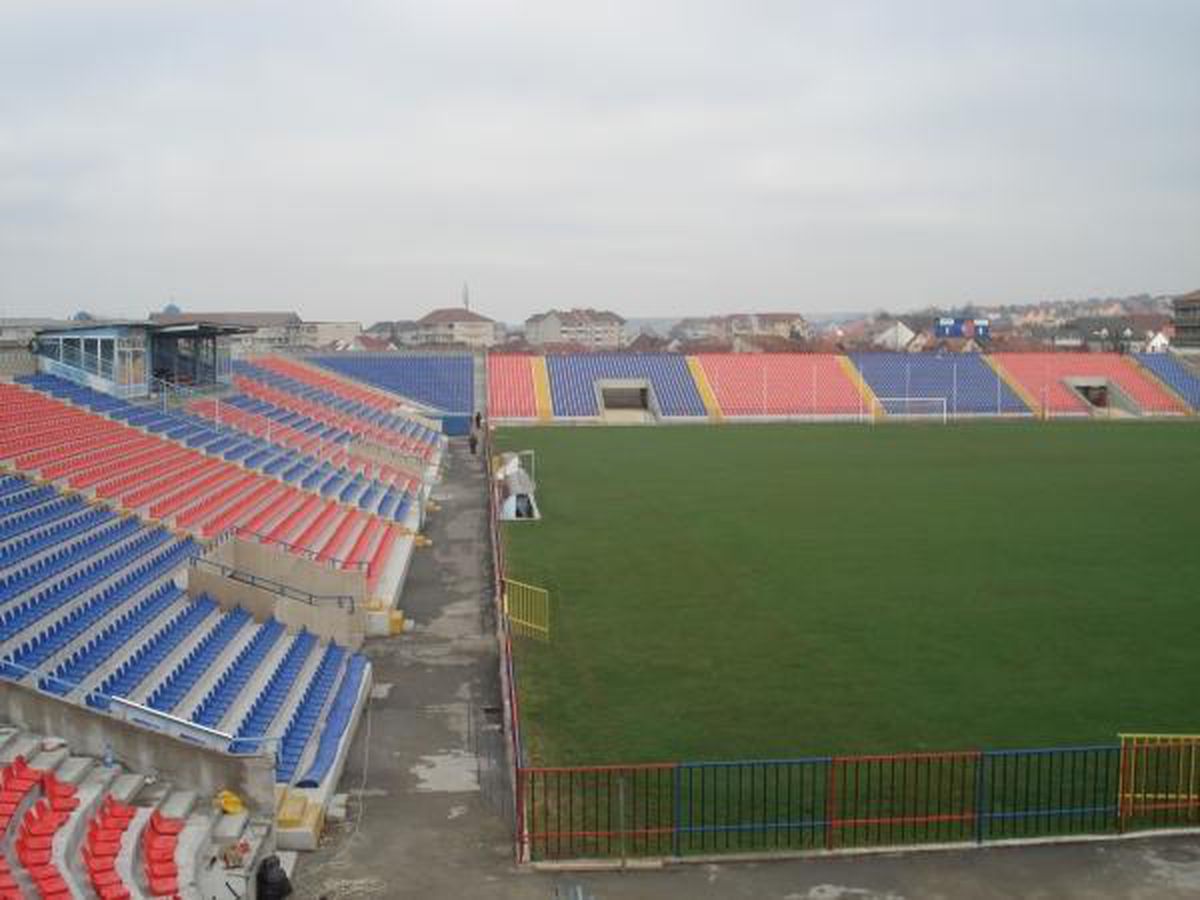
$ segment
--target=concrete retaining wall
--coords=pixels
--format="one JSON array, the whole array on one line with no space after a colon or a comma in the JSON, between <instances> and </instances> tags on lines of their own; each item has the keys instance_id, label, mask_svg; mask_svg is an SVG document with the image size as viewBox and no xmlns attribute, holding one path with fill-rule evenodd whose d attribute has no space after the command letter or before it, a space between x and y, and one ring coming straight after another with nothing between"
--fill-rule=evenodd
<instances>
[{"instance_id":1,"label":"concrete retaining wall","mask_svg":"<svg viewBox=\"0 0 1200 900\"><path fill-rule=\"evenodd\" d=\"M353 605L340 605L333 601L306 602L226 575L202 564L192 564L188 574L188 593L194 597L206 592L226 610L241 605L260 622L273 615L292 632L302 627L322 639L332 639L353 649L361 648L366 631L366 580L364 572L338 570L264 544L232 539L215 548L206 558L238 572L270 580L299 591L320 596L349 596Z\"/></svg>"},{"instance_id":2,"label":"concrete retaining wall","mask_svg":"<svg viewBox=\"0 0 1200 900\"><path fill-rule=\"evenodd\" d=\"M0 377L11 378L20 375L28 375L36 373L37 369L36 357L25 348L7 347L0 347Z\"/></svg>"},{"instance_id":3,"label":"concrete retaining wall","mask_svg":"<svg viewBox=\"0 0 1200 900\"><path fill-rule=\"evenodd\" d=\"M236 756L138 726L22 685L5 682L0 684L0 712L12 723L26 730L63 739L74 753L103 759L109 751L114 759L131 771L157 774L182 788L196 791L202 802L224 789L232 790L241 797L252 813L274 816L274 756Z\"/></svg>"},{"instance_id":4,"label":"concrete retaining wall","mask_svg":"<svg viewBox=\"0 0 1200 900\"><path fill-rule=\"evenodd\" d=\"M425 462L419 457L404 453L376 442L357 437L347 447L348 451L354 455L378 464L390 465L417 481L422 481L424 477Z\"/></svg>"}]
</instances>

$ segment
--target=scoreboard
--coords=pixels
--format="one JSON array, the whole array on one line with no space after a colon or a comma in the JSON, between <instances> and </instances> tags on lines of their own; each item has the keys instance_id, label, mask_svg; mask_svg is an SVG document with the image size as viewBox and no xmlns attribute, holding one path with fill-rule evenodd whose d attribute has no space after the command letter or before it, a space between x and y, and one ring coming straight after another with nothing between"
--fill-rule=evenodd
<instances>
[{"instance_id":1,"label":"scoreboard","mask_svg":"<svg viewBox=\"0 0 1200 900\"><path fill-rule=\"evenodd\" d=\"M942 317L937 320L935 328L936 337L955 338L976 338L982 340L987 340L990 332L990 323L988 319L982 318L960 318Z\"/></svg>"}]
</instances>

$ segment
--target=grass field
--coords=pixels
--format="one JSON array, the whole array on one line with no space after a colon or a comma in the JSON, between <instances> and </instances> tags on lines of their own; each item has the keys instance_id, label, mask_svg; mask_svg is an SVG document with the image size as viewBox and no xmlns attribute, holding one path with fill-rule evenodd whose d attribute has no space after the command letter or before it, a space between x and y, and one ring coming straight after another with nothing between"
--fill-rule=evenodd
<instances>
[{"instance_id":1,"label":"grass field","mask_svg":"<svg viewBox=\"0 0 1200 900\"><path fill-rule=\"evenodd\" d=\"M828 753L1019 747L1113 740L1118 730L1200 732L1197 650L1200 640L1200 429L1187 424L991 423L956 426L766 426L509 429L498 434L501 449L536 449L542 523L504 525L510 575L551 588L556 614L552 642L519 641L517 658L526 744L532 763L570 764L778 757Z\"/></svg>"}]
</instances>

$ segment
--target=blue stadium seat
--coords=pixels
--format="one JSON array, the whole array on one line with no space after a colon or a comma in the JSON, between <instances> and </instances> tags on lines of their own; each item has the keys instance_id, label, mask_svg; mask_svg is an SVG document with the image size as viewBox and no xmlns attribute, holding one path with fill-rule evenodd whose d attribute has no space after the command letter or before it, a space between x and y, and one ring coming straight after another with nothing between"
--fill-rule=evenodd
<instances>
[{"instance_id":1,"label":"blue stadium seat","mask_svg":"<svg viewBox=\"0 0 1200 900\"><path fill-rule=\"evenodd\" d=\"M1134 355L1138 362L1169 387L1178 395L1195 411L1200 412L1200 378L1190 369L1182 363L1172 353L1143 353Z\"/></svg>"},{"instance_id":2,"label":"blue stadium seat","mask_svg":"<svg viewBox=\"0 0 1200 900\"><path fill-rule=\"evenodd\" d=\"M469 354L429 355L368 354L356 353L343 355L310 357L310 361L338 373L446 412L468 414L474 412L474 360Z\"/></svg>"},{"instance_id":3,"label":"blue stadium seat","mask_svg":"<svg viewBox=\"0 0 1200 900\"><path fill-rule=\"evenodd\" d=\"M917 407L898 398L942 398L948 415L1027 415L1031 412L1022 400L979 354L938 354L870 352L850 354L850 358L888 413L910 415L916 408L920 413L932 414L932 408Z\"/></svg>"},{"instance_id":4,"label":"blue stadium seat","mask_svg":"<svg viewBox=\"0 0 1200 900\"><path fill-rule=\"evenodd\" d=\"M546 356L555 416L565 417L594 417L600 414L595 385L600 379L644 379L651 384L662 414L666 416L706 416L706 410L687 365L686 357L678 354L627 354L602 353L556 355Z\"/></svg>"}]
</instances>

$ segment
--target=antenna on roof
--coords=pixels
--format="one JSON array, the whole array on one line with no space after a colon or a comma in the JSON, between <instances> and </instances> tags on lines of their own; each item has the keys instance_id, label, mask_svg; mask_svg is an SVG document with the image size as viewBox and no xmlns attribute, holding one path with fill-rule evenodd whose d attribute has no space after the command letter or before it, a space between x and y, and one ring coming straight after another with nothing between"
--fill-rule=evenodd
<instances>
[{"instance_id":1,"label":"antenna on roof","mask_svg":"<svg viewBox=\"0 0 1200 900\"><path fill-rule=\"evenodd\" d=\"M470 310L469 286L465 281L462 290L462 300L464 308Z\"/></svg>"}]
</instances>

